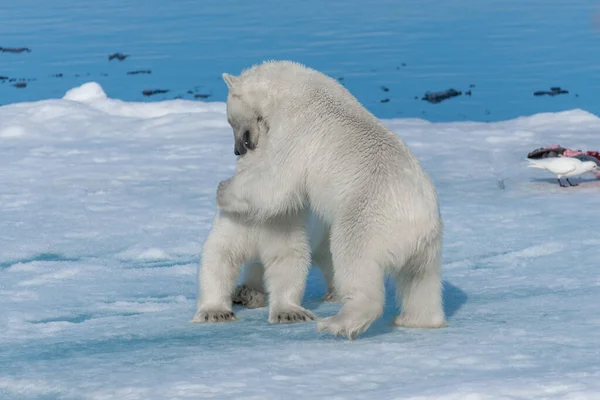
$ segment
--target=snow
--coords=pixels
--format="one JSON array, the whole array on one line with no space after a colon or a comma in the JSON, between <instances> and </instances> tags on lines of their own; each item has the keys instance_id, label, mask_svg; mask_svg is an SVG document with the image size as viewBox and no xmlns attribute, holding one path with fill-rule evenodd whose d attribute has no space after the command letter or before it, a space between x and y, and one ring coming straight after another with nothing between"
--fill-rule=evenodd
<instances>
[{"instance_id":1,"label":"snow","mask_svg":"<svg viewBox=\"0 0 600 400\"><path fill-rule=\"evenodd\" d=\"M450 326L439 330L396 329L389 325L396 311L391 283L384 317L354 342L317 333L314 322L290 325L268 325L266 309L235 309L239 320L230 324L198 325L190 323L196 307L196 276L202 245L215 213L215 193L218 182L231 176L234 167L233 142L223 103L177 100L149 103L126 102L107 97L99 84L90 82L68 91L64 98L0 106L0 398L5 399L202 399L357 399L592 399L600 394L600 318L599 235L597 226L600 184L593 176L582 178L580 187L560 188L551 174L526 168L525 155L536 147L554 143L585 150L600 149L600 118L582 110L540 114L492 123L469 122L433 123L418 119L384 120L415 152L438 188L445 226L444 261L445 307ZM305 305L322 318L336 312L340 304L323 304L318 299L326 292L321 275L314 269L309 279Z\"/></svg>"}]
</instances>

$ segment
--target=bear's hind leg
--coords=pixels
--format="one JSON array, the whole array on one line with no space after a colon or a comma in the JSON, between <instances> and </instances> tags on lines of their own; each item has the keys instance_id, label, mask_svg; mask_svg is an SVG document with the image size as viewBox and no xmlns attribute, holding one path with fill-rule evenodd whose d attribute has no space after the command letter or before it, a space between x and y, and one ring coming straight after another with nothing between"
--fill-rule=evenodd
<instances>
[{"instance_id":1,"label":"bear's hind leg","mask_svg":"<svg viewBox=\"0 0 600 400\"><path fill-rule=\"evenodd\" d=\"M372 259L366 259L361 257L344 263L334 259L336 289L339 293L343 293L343 306L337 314L323 319L317 323L318 330L336 335L345 336L352 339L366 330L378 318L382 315L385 299L384 275L383 268Z\"/></svg>"},{"instance_id":2,"label":"bear's hind leg","mask_svg":"<svg viewBox=\"0 0 600 400\"><path fill-rule=\"evenodd\" d=\"M395 326L410 328L440 328L446 325L442 301L442 291L440 255L435 245L431 248L426 250L422 254L415 257L408 262L396 273L397 278L397 297L402 299L402 308L401 313L394 321Z\"/></svg>"}]
</instances>

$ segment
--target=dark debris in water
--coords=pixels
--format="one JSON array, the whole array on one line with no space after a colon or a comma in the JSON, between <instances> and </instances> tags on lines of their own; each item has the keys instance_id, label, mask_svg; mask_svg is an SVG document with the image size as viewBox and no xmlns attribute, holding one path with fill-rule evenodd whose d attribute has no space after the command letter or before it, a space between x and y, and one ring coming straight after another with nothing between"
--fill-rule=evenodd
<instances>
[{"instance_id":1,"label":"dark debris in water","mask_svg":"<svg viewBox=\"0 0 600 400\"><path fill-rule=\"evenodd\" d=\"M554 96L561 94L568 94L569 92L568 90L564 90L559 87L552 87L551 86L550 91L537 91L532 94L535 96L541 96L545 95Z\"/></svg>"},{"instance_id":2,"label":"dark debris in water","mask_svg":"<svg viewBox=\"0 0 600 400\"><path fill-rule=\"evenodd\" d=\"M0 76L0 80L3 83L7 81L10 83L17 82L21 83L26 82L30 82L37 81L37 79L35 78L10 78L6 76Z\"/></svg>"},{"instance_id":3,"label":"dark debris in water","mask_svg":"<svg viewBox=\"0 0 600 400\"><path fill-rule=\"evenodd\" d=\"M153 72L151 70L136 70L132 71L128 71L127 74L128 75L148 74L150 74Z\"/></svg>"},{"instance_id":4,"label":"dark debris in water","mask_svg":"<svg viewBox=\"0 0 600 400\"><path fill-rule=\"evenodd\" d=\"M385 99L380 100L380 103L385 103L390 102L390 99L389 98L385 98Z\"/></svg>"},{"instance_id":5,"label":"dark debris in water","mask_svg":"<svg viewBox=\"0 0 600 400\"><path fill-rule=\"evenodd\" d=\"M56 77L59 78L65 76L61 73L59 73L51 75L52 77Z\"/></svg>"},{"instance_id":6,"label":"dark debris in water","mask_svg":"<svg viewBox=\"0 0 600 400\"><path fill-rule=\"evenodd\" d=\"M389 90L389 88L385 86L380 86L380 87L384 92L388 92Z\"/></svg>"},{"instance_id":7,"label":"dark debris in water","mask_svg":"<svg viewBox=\"0 0 600 400\"><path fill-rule=\"evenodd\" d=\"M114 59L119 59L117 60L122 61L126 59L129 55L127 55L120 53L114 53L108 56L108 60L111 61Z\"/></svg>"},{"instance_id":8,"label":"dark debris in water","mask_svg":"<svg viewBox=\"0 0 600 400\"><path fill-rule=\"evenodd\" d=\"M198 85L194 87L194 88L187 91L187 94L191 95L196 99L206 99L212 96L212 92L206 92L206 90L203 85Z\"/></svg>"},{"instance_id":9,"label":"dark debris in water","mask_svg":"<svg viewBox=\"0 0 600 400\"><path fill-rule=\"evenodd\" d=\"M31 52L31 49L25 47L15 48L0 47L0 52L12 53L17 54L25 52Z\"/></svg>"},{"instance_id":10,"label":"dark debris in water","mask_svg":"<svg viewBox=\"0 0 600 400\"><path fill-rule=\"evenodd\" d=\"M157 94L163 94L169 92L169 90L159 89L146 89L142 91L142 94L145 96L151 96Z\"/></svg>"},{"instance_id":11,"label":"dark debris in water","mask_svg":"<svg viewBox=\"0 0 600 400\"><path fill-rule=\"evenodd\" d=\"M440 103L443 101L453 97L459 96L463 93L452 88L450 89L438 92L426 92L422 99L431 103L436 104Z\"/></svg>"},{"instance_id":12,"label":"dark debris in water","mask_svg":"<svg viewBox=\"0 0 600 400\"><path fill-rule=\"evenodd\" d=\"M27 87L27 83L25 82L18 82L12 85L15 87L18 88L25 88Z\"/></svg>"}]
</instances>

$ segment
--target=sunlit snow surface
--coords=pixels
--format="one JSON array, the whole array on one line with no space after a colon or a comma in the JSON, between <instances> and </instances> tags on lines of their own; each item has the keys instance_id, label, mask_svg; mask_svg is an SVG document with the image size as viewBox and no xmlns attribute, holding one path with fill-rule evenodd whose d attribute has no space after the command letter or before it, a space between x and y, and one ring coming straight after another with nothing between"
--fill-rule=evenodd
<instances>
[{"instance_id":1,"label":"sunlit snow surface","mask_svg":"<svg viewBox=\"0 0 600 400\"><path fill-rule=\"evenodd\" d=\"M396 312L390 283L385 316L354 342L319 334L314 324L268 325L266 309L236 309L238 322L200 326L189 322L195 312L197 264L215 211L215 192L218 182L230 176L234 167L233 140L222 103L203 103L178 100L153 103L129 103L106 98L101 88L93 83L69 91L63 99L0 106L0 399L204 399L463 399L600 398L600 180L584 176L579 187L560 188L551 174L525 167L525 155L536 147L554 143L585 150L600 149L600 118L580 110L551 114L540 114L499 123L432 123L413 119L384 121L410 145L437 185L446 230L444 252L445 304L450 326L436 331L393 329L389 323ZM305 305L321 317L334 314L340 305L319 303L325 290L321 276L314 270L308 282Z\"/></svg>"}]
</instances>

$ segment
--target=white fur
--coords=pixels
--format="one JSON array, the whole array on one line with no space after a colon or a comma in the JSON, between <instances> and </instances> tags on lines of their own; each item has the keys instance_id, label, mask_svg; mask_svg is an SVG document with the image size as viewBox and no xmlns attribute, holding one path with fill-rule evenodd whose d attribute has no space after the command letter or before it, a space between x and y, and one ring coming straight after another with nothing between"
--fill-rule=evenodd
<instances>
[{"instance_id":1,"label":"white fur","mask_svg":"<svg viewBox=\"0 0 600 400\"><path fill-rule=\"evenodd\" d=\"M323 299L326 302L336 302L339 300L335 293L332 260L329 243L329 233L318 218L308 209L307 231L313 262L317 264L324 276L327 287L327 292ZM234 290L233 299L233 303L239 305L249 308L258 308L267 306L267 299L266 290L264 284L264 265L259 261L254 261L247 265L243 282Z\"/></svg>"},{"instance_id":2,"label":"white fur","mask_svg":"<svg viewBox=\"0 0 600 400\"><path fill-rule=\"evenodd\" d=\"M327 240L322 228L312 214L301 213L276 217L258 224L249 222L238 215L222 211L217 212L211 231L206 239L198 277L199 293L197 311L192 321L197 323L231 321L237 319L232 311L232 297L243 263L249 263L243 285L237 288L237 296L240 302L250 308L266 306L266 292L270 294L269 322L274 323L307 321L315 318L311 312L301 307L308 271L311 264L311 244L314 255L314 261L319 264L328 282L328 300L336 299L331 290L333 286L331 275L331 257Z\"/></svg>"},{"instance_id":3,"label":"white fur","mask_svg":"<svg viewBox=\"0 0 600 400\"><path fill-rule=\"evenodd\" d=\"M414 155L397 135L389 130L369 112L338 82L316 71L296 63L287 61L273 61L254 66L238 76L223 74L228 86L227 114L238 145L248 132L252 148L237 161L240 166L234 177L218 186L218 204L225 210L243 215L254 221L264 221L269 218L309 207L330 227L330 241L337 293L343 296L344 305L337 315L321 320L317 325L320 330L353 338L365 330L382 314L384 303L384 276L388 271L397 278L398 296L402 298L402 313L394 320L397 325L407 327L438 328L446 325L442 306L441 253L443 227L434 186Z\"/></svg>"}]
</instances>

